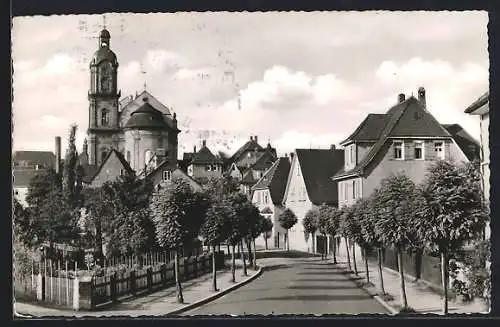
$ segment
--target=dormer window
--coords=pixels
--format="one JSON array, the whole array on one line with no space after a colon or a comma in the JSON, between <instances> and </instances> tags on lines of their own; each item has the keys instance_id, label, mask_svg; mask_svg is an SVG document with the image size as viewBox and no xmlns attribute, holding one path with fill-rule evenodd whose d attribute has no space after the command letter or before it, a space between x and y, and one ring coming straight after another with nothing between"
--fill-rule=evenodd
<instances>
[{"instance_id":1,"label":"dormer window","mask_svg":"<svg viewBox=\"0 0 500 327\"><path fill-rule=\"evenodd\" d=\"M171 171L163 171L162 174L162 180L165 181L170 181L171 179Z\"/></svg>"},{"instance_id":2,"label":"dormer window","mask_svg":"<svg viewBox=\"0 0 500 327\"><path fill-rule=\"evenodd\" d=\"M404 142L402 141L394 141L393 145L394 155L394 159L397 160L404 160Z\"/></svg>"}]
</instances>

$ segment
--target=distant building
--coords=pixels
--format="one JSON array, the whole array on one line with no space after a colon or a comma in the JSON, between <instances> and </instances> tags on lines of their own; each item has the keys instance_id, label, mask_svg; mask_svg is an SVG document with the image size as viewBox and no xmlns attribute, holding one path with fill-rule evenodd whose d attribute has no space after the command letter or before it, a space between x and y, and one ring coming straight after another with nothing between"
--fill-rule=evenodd
<instances>
[{"instance_id":1,"label":"distant building","mask_svg":"<svg viewBox=\"0 0 500 327\"><path fill-rule=\"evenodd\" d=\"M480 163L484 196L485 202L490 203L490 159L489 136L489 113L490 109L489 104L489 92L487 92L465 109L465 113L479 116L480 130L480 145L481 149L480 154ZM485 232L487 238L490 234L490 229L488 225Z\"/></svg>"},{"instance_id":2,"label":"distant building","mask_svg":"<svg viewBox=\"0 0 500 327\"><path fill-rule=\"evenodd\" d=\"M290 246L291 249L304 251L320 250L327 246L327 250L332 246L330 238L325 240L318 234L311 237L304 233L303 220L307 212L311 209L316 208L323 204L334 206L338 206L338 190L337 183L330 178L344 167L344 150L337 149L333 146L329 149L297 149L291 155L291 166L287 181L287 184L283 200L284 207L291 209L298 218L297 224L289 230Z\"/></svg>"},{"instance_id":3,"label":"distant building","mask_svg":"<svg viewBox=\"0 0 500 327\"><path fill-rule=\"evenodd\" d=\"M273 248L284 248L284 236L286 231L279 225L278 217L284 211L283 199L290 169L290 160L286 157L277 159L256 183L252 188L251 200L259 209L262 216L270 218L273 223L273 228L271 233L271 237L268 241L268 247ZM264 246L266 241L260 236L255 242L260 246Z\"/></svg>"},{"instance_id":4,"label":"distant building","mask_svg":"<svg viewBox=\"0 0 500 327\"><path fill-rule=\"evenodd\" d=\"M177 178L183 179L185 181L191 186L194 191L202 191L202 186L198 182L189 176L181 169L178 167L171 166L168 161L165 161L152 170L148 172L147 178L153 183L155 190L165 187L173 180Z\"/></svg>"},{"instance_id":5,"label":"distant building","mask_svg":"<svg viewBox=\"0 0 500 327\"><path fill-rule=\"evenodd\" d=\"M258 140L258 136L251 136L249 140L229 158L227 162L227 173L240 182L242 192L250 196L251 187L261 178L266 170L276 161L277 157L276 149L271 147L270 142L265 148L259 145Z\"/></svg>"},{"instance_id":6,"label":"distant building","mask_svg":"<svg viewBox=\"0 0 500 327\"><path fill-rule=\"evenodd\" d=\"M185 172L191 177L198 181L203 182L210 178L214 178L221 177L223 172L223 164L222 160L214 155L206 145L206 140L202 140L202 146L198 152L196 151L196 147L194 147L194 151L191 153L184 153L182 163Z\"/></svg>"}]
</instances>

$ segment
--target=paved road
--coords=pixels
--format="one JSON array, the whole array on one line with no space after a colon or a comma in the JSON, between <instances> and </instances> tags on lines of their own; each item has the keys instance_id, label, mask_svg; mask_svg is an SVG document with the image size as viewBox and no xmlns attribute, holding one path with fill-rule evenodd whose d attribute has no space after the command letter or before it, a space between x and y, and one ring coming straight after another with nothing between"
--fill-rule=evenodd
<instances>
[{"instance_id":1,"label":"paved road","mask_svg":"<svg viewBox=\"0 0 500 327\"><path fill-rule=\"evenodd\" d=\"M387 310L364 291L358 288L355 283L348 279L334 265L323 263L318 257L310 258L265 259L266 263L271 261L274 263L260 277L246 285L210 303L183 314L184 315L234 314L238 315L251 314L325 314L343 313L347 314L370 313L377 313L388 314Z\"/></svg>"}]
</instances>

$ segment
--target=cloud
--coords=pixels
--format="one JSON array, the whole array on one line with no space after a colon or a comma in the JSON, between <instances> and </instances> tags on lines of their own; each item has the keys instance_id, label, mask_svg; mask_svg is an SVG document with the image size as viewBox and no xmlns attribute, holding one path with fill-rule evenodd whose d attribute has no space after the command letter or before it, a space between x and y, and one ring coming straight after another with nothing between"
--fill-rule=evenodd
<instances>
[{"instance_id":1,"label":"cloud","mask_svg":"<svg viewBox=\"0 0 500 327\"><path fill-rule=\"evenodd\" d=\"M61 117L50 115L43 115L39 121L37 121L37 126L38 124L40 128L41 127L49 129L61 129L65 128L70 125L69 124L67 120Z\"/></svg>"},{"instance_id":2,"label":"cloud","mask_svg":"<svg viewBox=\"0 0 500 327\"><path fill-rule=\"evenodd\" d=\"M145 62L148 70L151 70L151 73L157 73L164 72L167 70L176 70L183 66L187 64L187 60L181 55L174 52L161 49L153 49L147 51L145 57Z\"/></svg>"}]
</instances>

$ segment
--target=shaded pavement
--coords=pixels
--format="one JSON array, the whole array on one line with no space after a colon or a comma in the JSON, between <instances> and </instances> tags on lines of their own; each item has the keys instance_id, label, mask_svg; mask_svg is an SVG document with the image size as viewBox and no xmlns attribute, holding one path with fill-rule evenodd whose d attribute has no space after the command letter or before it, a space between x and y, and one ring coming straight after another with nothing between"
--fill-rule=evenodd
<instances>
[{"instance_id":1,"label":"shaded pavement","mask_svg":"<svg viewBox=\"0 0 500 327\"><path fill-rule=\"evenodd\" d=\"M355 283L342 273L343 269L330 264L317 257L307 258L274 258L258 259L258 264L264 266L264 273L254 281L222 297L200 307L184 313L183 316L213 314L217 315L232 314L236 315L253 314L347 314L372 313L388 314L388 311Z\"/></svg>"}]
</instances>

